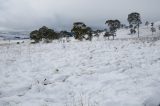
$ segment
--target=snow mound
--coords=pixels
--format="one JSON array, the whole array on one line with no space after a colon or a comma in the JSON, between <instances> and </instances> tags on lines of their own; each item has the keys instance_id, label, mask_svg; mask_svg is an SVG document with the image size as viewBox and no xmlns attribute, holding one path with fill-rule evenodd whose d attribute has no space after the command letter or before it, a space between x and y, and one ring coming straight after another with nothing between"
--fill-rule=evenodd
<instances>
[{"instance_id":1,"label":"snow mound","mask_svg":"<svg viewBox=\"0 0 160 106\"><path fill-rule=\"evenodd\" d=\"M144 106L160 106L160 91L157 92L153 94L144 102Z\"/></svg>"}]
</instances>

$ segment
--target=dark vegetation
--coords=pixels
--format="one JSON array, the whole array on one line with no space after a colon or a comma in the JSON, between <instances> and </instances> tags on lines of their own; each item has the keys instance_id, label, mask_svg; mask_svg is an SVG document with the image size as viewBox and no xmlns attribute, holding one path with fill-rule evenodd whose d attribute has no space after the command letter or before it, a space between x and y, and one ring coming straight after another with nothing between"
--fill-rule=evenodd
<instances>
[{"instance_id":1,"label":"dark vegetation","mask_svg":"<svg viewBox=\"0 0 160 106\"><path fill-rule=\"evenodd\" d=\"M50 29L45 26L41 27L39 30L35 30L30 33L30 39L34 40L37 44L38 42L43 40L47 43L51 42L52 40L57 39L59 38L58 33L57 33L52 29Z\"/></svg>"},{"instance_id":2,"label":"dark vegetation","mask_svg":"<svg viewBox=\"0 0 160 106\"><path fill-rule=\"evenodd\" d=\"M63 38L65 38L69 43L69 38L72 37L80 41L87 40L92 41L92 38L95 37L99 38L100 34L100 33L104 32L104 35L103 35L106 40L107 37L109 41L109 37L112 36L113 38L114 39L116 35L116 31L121 28L128 29L130 29L130 33L131 35L137 33L139 38L139 28L141 23L142 25L141 17L139 13L135 12L134 12L130 14L129 13L127 20L128 20L129 26L128 26L124 24L120 24L122 23L118 20L108 20L104 23L108 26L108 29L100 30L99 29L95 30L94 30L90 27L85 24L86 23L81 22L77 22L73 23L73 26L70 32L66 31L63 31L57 32L52 29L48 28L49 27L44 26L37 30L32 31L30 34L30 39L35 41L31 43L37 43L41 41L48 43L52 42L52 40L59 40ZM150 25L150 23L147 20L145 23L145 26L147 26L151 25L151 28L152 36L156 31L156 27L155 29L153 21ZM160 27L159 25L159 29L160 31Z\"/></svg>"},{"instance_id":3,"label":"dark vegetation","mask_svg":"<svg viewBox=\"0 0 160 106\"><path fill-rule=\"evenodd\" d=\"M138 31L138 38L139 36L139 27L141 23L142 25L140 14L135 12L128 15L128 20L130 28L130 30L131 34L135 34L136 32L136 28Z\"/></svg>"}]
</instances>

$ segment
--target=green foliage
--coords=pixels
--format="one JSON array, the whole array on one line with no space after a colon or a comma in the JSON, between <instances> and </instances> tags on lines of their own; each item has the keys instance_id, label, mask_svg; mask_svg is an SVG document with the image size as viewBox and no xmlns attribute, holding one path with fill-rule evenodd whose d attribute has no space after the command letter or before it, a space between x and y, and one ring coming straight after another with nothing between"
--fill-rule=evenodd
<instances>
[{"instance_id":1,"label":"green foliage","mask_svg":"<svg viewBox=\"0 0 160 106\"><path fill-rule=\"evenodd\" d=\"M115 33L116 32L119 27L120 29L121 24L119 20L107 20L105 24L109 24L108 25L111 33Z\"/></svg>"},{"instance_id":2,"label":"green foliage","mask_svg":"<svg viewBox=\"0 0 160 106\"><path fill-rule=\"evenodd\" d=\"M141 20L140 14L135 12L128 15L128 21L130 25L136 25L137 27L137 25L142 23Z\"/></svg>"},{"instance_id":3,"label":"green foliage","mask_svg":"<svg viewBox=\"0 0 160 106\"><path fill-rule=\"evenodd\" d=\"M91 28L86 26L84 23L80 22L77 22L73 24L73 28L72 28L71 32L74 33L75 37L74 35L75 39L82 40L84 39L86 34L89 36L85 39L87 40L91 40L92 36L92 29Z\"/></svg>"},{"instance_id":4,"label":"green foliage","mask_svg":"<svg viewBox=\"0 0 160 106\"><path fill-rule=\"evenodd\" d=\"M60 31L60 37L72 37L72 34L70 32L66 31Z\"/></svg>"},{"instance_id":5,"label":"green foliage","mask_svg":"<svg viewBox=\"0 0 160 106\"><path fill-rule=\"evenodd\" d=\"M37 44L41 39L42 41L42 36L40 35L38 30L35 30L31 32L30 35L30 39L35 41Z\"/></svg>"},{"instance_id":6,"label":"green foliage","mask_svg":"<svg viewBox=\"0 0 160 106\"><path fill-rule=\"evenodd\" d=\"M59 37L57 33L55 32L53 31L55 30L50 29L45 26L42 27L38 30L32 31L30 34L30 39L35 40L33 41L37 42L41 41L43 38L45 42L48 43L55 39L58 39Z\"/></svg>"},{"instance_id":7,"label":"green foliage","mask_svg":"<svg viewBox=\"0 0 160 106\"><path fill-rule=\"evenodd\" d=\"M136 32L135 28L131 29L130 30L131 34L135 34Z\"/></svg>"},{"instance_id":8,"label":"green foliage","mask_svg":"<svg viewBox=\"0 0 160 106\"><path fill-rule=\"evenodd\" d=\"M132 13L128 15L128 19L127 19L129 23L130 26L133 26L129 28L133 29L129 31L131 31L135 30L137 27L138 31L138 38L139 36L139 27L141 23L142 25L140 14L136 12L135 12L133 13ZM131 33L132 35L132 32Z\"/></svg>"},{"instance_id":9,"label":"green foliage","mask_svg":"<svg viewBox=\"0 0 160 106\"><path fill-rule=\"evenodd\" d=\"M152 21L151 26L151 28L152 36L155 31L156 33L156 28L154 27L154 23Z\"/></svg>"},{"instance_id":10,"label":"green foliage","mask_svg":"<svg viewBox=\"0 0 160 106\"><path fill-rule=\"evenodd\" d=\"M92 37L92 32L93 32L91 28L89 27L86 28L86 34L89 36L85 39L91 41L92 41L93 35Z\"/></svg>"}]
</instances>

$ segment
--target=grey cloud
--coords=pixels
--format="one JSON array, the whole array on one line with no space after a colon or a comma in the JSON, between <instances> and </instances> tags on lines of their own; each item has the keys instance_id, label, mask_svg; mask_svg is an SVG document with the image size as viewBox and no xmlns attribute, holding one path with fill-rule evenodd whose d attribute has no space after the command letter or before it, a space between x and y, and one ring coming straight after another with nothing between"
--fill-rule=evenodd
<instances>
[{"instance_id":1,"label":"grey cloud","mask_svg":"<svg viewBox=\"0 0 160 106\"><path fill-rule=\"evenodd\" d=\"M160 18L159 12L160 6L159 8L160 1L158 0L0 0L0 28L3 29L18 29L31 30L41 26L44 25L58 29L69 29L72 27L72 23L75 21L82 21L89 25L93 27L101 28L105 28L104 23L106 19L119 19L124 23L126 23L127 16L130 12L134 12L135 11L140 12L143 19L144 20L154 21L158 21Z\"/></svg>"}]
</instances>

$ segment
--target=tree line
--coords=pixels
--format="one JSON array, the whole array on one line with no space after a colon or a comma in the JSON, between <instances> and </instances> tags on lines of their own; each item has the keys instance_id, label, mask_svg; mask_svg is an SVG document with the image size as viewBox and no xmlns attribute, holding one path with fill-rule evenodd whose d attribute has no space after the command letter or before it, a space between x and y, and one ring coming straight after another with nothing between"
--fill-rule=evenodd
<instances>
[{"instance_id":1,"label":"tree line","mask_svg":"<svg viewBox=\"0 0 160 106\"><path fill-rule=\"evenodd\" d=\"M76 39L81 41L85 39L86 40L92 41L93 36L99 36L99 33L102 31L100 30L93 31L91 27L87 26L85 23L81 22L76 22L72 24L74 25L73 26L70 32L64 31L57 32L52 29L48 28L49 27L44 26L37 30L32 31L30 34L30 38L32 41L33 39L35 43L37 43L43 40L47 43L52 42L52 40L64 38L63 37L69 38L70 37L74 37ZM109 37L112 36L114 40L115 35L116 37L116 32L119 28L130 28L130 32L131 34L135 34L137 28L138 38L139 36L139 28L141 23L142 25L141 17L139 13L135 12L129 14L127 19L129 23L129 26L127 27L126 25L122 24L121 23L118 19L114 20L108 20L104 23L108 26L108 30L106 30L104 35L105 39L107 36L109 40ZM151 23L151 28L152 34L157 30L154 27L154 23ZM149 24L149 22L147 20L145 24L147 27ZM159 25L159 29L160 31L160 27Z\"/></svg>"}]
</instances>

